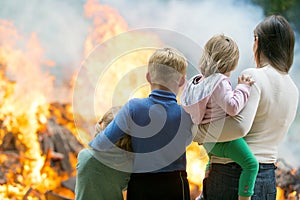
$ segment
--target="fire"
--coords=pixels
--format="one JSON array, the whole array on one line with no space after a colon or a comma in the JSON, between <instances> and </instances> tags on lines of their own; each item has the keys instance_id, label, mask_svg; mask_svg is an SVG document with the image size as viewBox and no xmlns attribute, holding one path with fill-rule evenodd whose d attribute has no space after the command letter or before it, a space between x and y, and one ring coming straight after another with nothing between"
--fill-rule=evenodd
<instances>
[{"instance_id":1,"label":"fire","mask_svg":"<svg viewBox=\"0 0 300 200\"><path fill-rule=\"evenodd\" d=\"M84 6L85 12L86 17L93 20L93 27L90 31L90 33L85 43L85 55L86 57L95 46L96 45L105 41L116 35L117 35L128 30L128 28L127 24L124 20L118 13L116 10L111 7L107 5L103 5L99 4L96 0L88 0Z\"/></svg>"},{"instance_id":2,"label":"fire","mask_svg":"<svg viewBox=\"0 0 300 200\"><path fill-rule=\"evenodd\" d=\"M284 190L283 190L279 187L277 187L277 191L276 200L284 200L285 199L284 194Z\"/></svg>"},{"instance_id":3,"label":"fire","mask_svg":"<svg viewBox=\"0 0 300 200\"><path fill-rule=\"evenodd\" d=\"M296 193L298 192L294 191L288 195L288 199L290 200L294 200L298 199L296 195L298 194Z\"/></svg>"},{"instance_id":4,"label":"fire","mask_svg":"<svg viewBox=\"0 0 300 200\"><path fill-rule=\"evenodd\" d=\"M190 184L191 196L195 197L199 195L202 190L202 182L205 176L205 170L208 159L206 152L203 146L199 146L198 143L193 142L187 149L187 169L188 177Z\"/></svg>"},{"instance_id":5,"label":"fire","mask_svg":"<svg viewBox=\"0 0 300 200\"><path fill-rule=\"evenodd\" d=\"M85 116L83 117L89 121L94 121L100 117L101 113L105 113L107 109L112 106L112 97L119 100L117 104L122 105L131 97L144 97L150 92L147 86L140 88L142 86L137 84L146 82L145 75L147 62L153 51L151 48L146 50L138 50L126 53L126 54L119 57L106 66L105 72L99 77L89 77L97 86L96 91L88 91L89 94L94 94L96 100L95 109L96 117L91 119L87 119L92 116ZM122 33L129 31L128 25L115 9L106 5L100 5L94 0L88 0L84 7L86 17L93 21L93 25L90 30L85 43L85 47L84 52L86 58L97 45L103 43ZM105 52L95 58L88 57L88 62L82 65L88 65L91 63L104 62L107 60L106 55L111 55L123 48L130 48L131 46L142 46L145 40L150 40L155 45L162 45L160 41L156 39L156 37L148 33L140 33L144 35L142 40L140 35L133 34L125 37L125 41L113 41L105 45ZM95 74L100 70L98 65L86 67L90 70L91 76ZM121 86L117 89L117 85L123 78ZM79 94L83 95L87 91L83 91ZM75 76L74 80L78 80L79 78ZM128 75L128 76L124 81L124 76ZM138 90L135 86L140 87ZM83 80L88 82L91 80ZM131 96L128 96L128 91ZM136 90L133 93L132 90Z\"/></svg>"},{"instance_id":6,"label":"fire","mask_svg":"<svg viewBox=\"0 0 300 200\"><path fill-rule=\"evenodd\" d=\"M118 99L117 104L122 105L130 98L135 97L146 97L150 90L145 81L146 66L149 58L153 52L153 50L139 50L124 55L108 66L106 71L99 79L97 85L98 86L95 92L95 112L98 119L100 114L105 112L111 106L113 101L111 98ZM94 0L89 0L85 6L85 13L88 18L93 18L94 29L90 33L85 44L85 55L87 55L90 50L94 48L96 44L104 42L121 33L129 30L127 24L119 14L111 7L104 5L100 5ZM191 183L191 190L196 193L200 192L202 188L202 181L204 177L205 165L207 162L207 157L204 149L194 142L188 147L187 154L188 165L187 167L189 180ZM126 44L120 42L111 47L107 47L107 54L112 53L121 45L141 44L144 42L137 39L141 38L132 36L127 38ZM162 43L150 34L142 33L144 38L152 41L154 47L155 44L163 46ZM121 78L123 78L121 86L116 84L120 83ZM100 101L104 99L110 101ZM125 75L127 79L123 79ZM144 83L141 87L140 83ZM139 88L135 88L138 84ZM129 92L130 96L127 95ZM127 74L131 72L128 76Z\"/></svg>"},{"instance_id":7,"label":"fire","mask_svg":"<svg viewBox=\"0 0 300 200\"><path fill-rule=\"evenodd\" d=\"M44 51L39 43L37 35L33 33L27 38L20 35L11 22L0 20L0 33L1 37L0 44L0 74L1 100L0 119L2 128L1 129L0 140L2 142L7 133L11 133L16 140L15 145L20 155L13 153L9 154L1 153L1 166L7 165L7 157L14 156L20 161L20 165L17 165L5 174L7 183L0 185L0 195L1 199L9 199L13 198L18 199L25 196L30 189L37 189L41 191L57 187L59 180L55 180L56 177L55 172L45 166L46 157L41 154L40 145L39 145L37 132L44 124L49 114L48 110L49 106L47 99L51 93L54 78L50 76L42 71L42 66L46 66L55 62L47 60L43 57Z\"/></svg>"},{"instance_id":8,"label":"fire","mask_svg":"<svg viewBox=\"0 0 300 200\"><path fill-rule=\"evenodd\" d=\"M288 194L287 193L287 198L285 198L285 191L279 187L277 187L277 193L276 200L296 200L300 198L300 195L297 196L297 191L294 191Z\"/></svg>"},{"instance_id":9,"label":"fire","mask_svg":"<svg viewBox=\"0 0 300 200\"><path fill-rule=\"evenodd\" d=\"M67 191L58 190L62 181L76 174L58 173L50 164L49 158L53 152L43 154L39 142L40 132L47 128L49 117L55 117L60 125L62 124L76 135L78 128L61 114L64 112L68 119L72 119L73 110L68 103L63 109L51 106L49 101L53 94L53 84L55 79L47 71L48 67L56 66L55 62L44 57L45 51L41 45L37 34L33 32L28 36L18 32L13 23L9 21L0 20L0 97L1 101L0 110L0 145L2 145L9 133L15 140L15 147L18 152L1 152L0 157L1 168L7 166L4 176L5 180L0 179L0 199L6 200L11 199L45 199L45 193L49 190L53 190L60 194L74 197L74 193L69 195ZM153 52L153 48L133 51L121 56L110 64L100 78L96 80L98 86L95 95L96 102L95 107L96 117L92 120L98 119L112 104L111 97L118 100L116 103L123 104L131 97L146 97L150 90L145 80L146 64ZM86 17L94 22L85 43L84 58L94 49L97 44L104 42L117 35L129 30L127 24L117 11L106 5L100 5L94 0L88 0L84 7ZM197 193L201 189L205 165L207 159L202 148L193 143L188 149L187 155L189 180L193 186L197 186ZM154 46L164 45L156 37L148 33L141 33L145 39L141 40L133 34L127 38L125 43L115 43L107 47L107 53L111 53L116 48L125 45L141 46L145 40L150 40ZM70 155L72 167L75 170L76 157ZM89 133L79 139L88 141L90 137ZM107 101L99 103L101 99L109 99ZM118 84L122 79L122 84Z\"/></svg>"}]
</instances>

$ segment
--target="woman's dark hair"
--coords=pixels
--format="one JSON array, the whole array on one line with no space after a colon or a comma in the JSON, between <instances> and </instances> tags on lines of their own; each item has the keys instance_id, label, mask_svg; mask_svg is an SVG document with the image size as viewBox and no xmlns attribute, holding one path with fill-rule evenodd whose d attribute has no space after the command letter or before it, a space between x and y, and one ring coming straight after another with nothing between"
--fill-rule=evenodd
<instances>
[{"instance_id":1,"label":"woman's dark hair","mask_svg":"<svg viewBox=\"0 0 300 200\"><path fill-rule=\"evenodd\" d=\"M258 24L254 31L254 35L258 37L258 44L257 49L255 53L255 57L258 62L259 67L261 60L261 55L263 54L271 66L272 66L278 70L284 72L288 72L290 69L293 62L294 55L294 51L295 37L294 32L291 26L287 20L283 17L279 15L271 15Z\"/></svg>"}]
</instances>

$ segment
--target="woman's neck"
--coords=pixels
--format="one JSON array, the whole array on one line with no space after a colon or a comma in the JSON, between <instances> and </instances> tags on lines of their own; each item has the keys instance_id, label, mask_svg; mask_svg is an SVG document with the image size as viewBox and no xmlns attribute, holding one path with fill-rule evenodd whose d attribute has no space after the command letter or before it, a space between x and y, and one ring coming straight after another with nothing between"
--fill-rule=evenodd
<instances>
[{"instance_id":1,"label":"woman's neck","mask_svg":"<svg viewBox=\"0 0 300 200\"><path fill-rule=\"evenodd\" d=\"M261 54L259 63L257 63L257 68L262 68L268 65L269 65L269 61L268 60L264 55L265 54Z\"/></svg>"}]
</instances>

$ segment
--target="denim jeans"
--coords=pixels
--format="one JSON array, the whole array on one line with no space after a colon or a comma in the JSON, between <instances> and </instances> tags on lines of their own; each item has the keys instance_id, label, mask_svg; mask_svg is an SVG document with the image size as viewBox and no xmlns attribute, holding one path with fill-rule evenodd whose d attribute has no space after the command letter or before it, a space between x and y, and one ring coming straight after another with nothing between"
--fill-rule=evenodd
<instances>
[{"instance_id":1,"label":"denim jeans","mask_svg":"<svg viewBox=\"0 0 300 200\"><path fill-rule=\"evenodd\" d=\"M254 191L254 195L252 196L251 200L276 200L276 184L275 173L275 169L274 165L266 164L260 166L259 172L256 179Z\"/></svg>"},{"instance_id":2,"label":"denim jeans","mask_svg":"<svg viewBox=\"0 0 300 200\"><path fill-rule=\"evenodd\" d=\"M210 172L208 177L204 179L203 184L203 195L205 200L238 200L238 189L239 177L241 173L241 167L235 163L230 163L228 164L212 164L211 167ZM272 164L260 164L258 173L255 184L254 194L250 200L276 200L276 194L275 171L275 166Z\"/></svg>"}]
</instances>

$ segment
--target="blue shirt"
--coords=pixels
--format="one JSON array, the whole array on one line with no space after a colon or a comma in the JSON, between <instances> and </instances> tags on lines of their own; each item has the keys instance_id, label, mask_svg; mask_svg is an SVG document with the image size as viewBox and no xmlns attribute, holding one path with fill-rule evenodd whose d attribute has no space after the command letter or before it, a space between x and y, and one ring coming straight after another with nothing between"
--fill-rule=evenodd
<instances>
[{"instance_id":1,"label":"blue shirt","mask_svg":"<svg viewBox=\"0 0 300 200\"><path fill-rule=\"evenodd\" d=\"M179 170L186 170L186 146L190 144L192 140L192 121L189 114L187 114L177 102L175 93L163 90L153 90L148 98L138 98L132 99L126 103L118 113L113 121L109 124L105 130L90 142L91 147L99 151L104 151L111 148L115 148L114 143L116 142L126 134L132 135L131 136L134 160L133 167L133 173L158 172L167 172Z\"/></svg>"}]
</instances>

